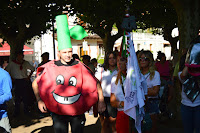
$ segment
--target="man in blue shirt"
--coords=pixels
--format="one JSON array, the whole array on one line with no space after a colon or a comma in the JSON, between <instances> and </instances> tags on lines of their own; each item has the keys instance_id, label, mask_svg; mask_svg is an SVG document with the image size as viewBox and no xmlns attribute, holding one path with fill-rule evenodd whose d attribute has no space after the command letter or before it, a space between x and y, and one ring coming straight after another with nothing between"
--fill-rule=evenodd
<instances>
[{"instance_id":1,"label":"man in blue shirt","mask_svg":"<svg viewBox=\"0 0 200 133\"><path fill-rule=\"evenodd\" d=\"M8 72L7 72L1 68L0 69L0 74L1 72L0 81L0 126L1 130L3 128L6 132L11 133L11 127L9 123L9 120L7 114L6 107L7 109L6 102L8 101L12 98L12 94L11 91L12 87L12 83L11 78Z\"/></svg>"}]
</instances>

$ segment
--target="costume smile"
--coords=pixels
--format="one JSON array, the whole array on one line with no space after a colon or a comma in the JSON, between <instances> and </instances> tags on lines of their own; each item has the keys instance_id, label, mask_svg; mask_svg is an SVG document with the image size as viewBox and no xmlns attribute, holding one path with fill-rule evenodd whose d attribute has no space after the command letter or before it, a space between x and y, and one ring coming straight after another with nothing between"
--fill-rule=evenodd
<instances>
[{"instance_id":1,"label":"costume smile","mask_svg":"<svg viewBox=\"0 0 200 133\"><path fill-rule=\"evenodd\" d=\"M72 104L76 102L77 100L78 102L78 100L81 95L81 94L74 95L74 96L67 97L59 96L57 93L56 95L53 91L53 96L55 100L59 103L64 104Z\"/></svg>"}]
</instances>

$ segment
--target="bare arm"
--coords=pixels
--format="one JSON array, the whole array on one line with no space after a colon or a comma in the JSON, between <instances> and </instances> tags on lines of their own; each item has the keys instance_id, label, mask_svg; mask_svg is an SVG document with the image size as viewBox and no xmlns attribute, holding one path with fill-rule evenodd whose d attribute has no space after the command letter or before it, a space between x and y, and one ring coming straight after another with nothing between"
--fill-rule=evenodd
<instances>
[{"instance_id":1,"label":"bare arm","mask_svg":"<svg viewBox=\"0 0 200 133\"><path fill-rule=\"evenodd\" d=\"M35 79L32 84L32 87L37 101L38 105L38 107L42 113L47 113L47 109L45 104L41 99L39 94L38 85L36 81L36 79Z\"/></svg>"},{"instance_id":2,"label":"bare arm","mask_svg":"<svg viewBox=\"0 0 200 133\"><path fill-rule=\"evenodd\" d=\"M97 82L97 88L99 101L98 102L98 112L102 113L103 112L105 111L106 107L104 102L104 98L102 88L100 82Z\"/></svg>"},{"instance_id":3,"label":"bare arm","mask_svg":"<svg viewBox=\"0 0 200 133\"><path fill-rule=\"evenodd\" d=\"M183 80L185 80L187 75L188 75L188 68L189 67L185 66L181 74L180 73L180 78Z\"/></svg>"},{"instance_id":4,"label":"bare arm","mask_svg":"<svg viewBox=\"0 0 200 133\"><path fill-rule=\"evenodd\" d=\"M157 96L159 92L160 88L160 85L156 85L158 86L153 86L153 88L148 88L148 94L146 95L151 96Z\"/></svg>"},{"instance_id":5,"label":"bare arm","mask_svg":"<svg viewBox=\"0 0 200 133\"><path fill-rule=\"evenodd\" d=\"M124 107L124 101L118 101L116 98L114 93L111 93L110 102L112 107L119 108L120 107Z\"/></svg>"}]
</instances>

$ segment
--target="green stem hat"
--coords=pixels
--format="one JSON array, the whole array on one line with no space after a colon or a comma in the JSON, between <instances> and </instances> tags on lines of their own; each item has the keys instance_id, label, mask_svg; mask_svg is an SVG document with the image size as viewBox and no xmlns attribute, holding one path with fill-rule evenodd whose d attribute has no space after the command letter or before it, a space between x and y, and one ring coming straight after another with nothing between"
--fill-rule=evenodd
<instances>
[{"instance_id":1,"label":"green stem hat","mask_svg":"<svg viewBox=\"0 0 200 133\"><path fill-rule=\"evenodd\" d=\"M70 36L74 39L79 40L83 39L84 37L88 36L84 28L78 25L75 26L69 30L67 16L65 15L59 15L57 16L56 16L57 32L58 48L59 51L63 49L69 48L73 48L72 47Z\"/></svg>"}]
</instances>

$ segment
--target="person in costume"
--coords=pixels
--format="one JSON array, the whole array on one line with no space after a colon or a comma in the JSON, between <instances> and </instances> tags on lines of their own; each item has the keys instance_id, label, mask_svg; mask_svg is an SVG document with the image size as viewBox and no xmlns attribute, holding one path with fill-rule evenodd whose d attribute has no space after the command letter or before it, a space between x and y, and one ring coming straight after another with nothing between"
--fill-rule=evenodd
<instances>
[{"instance_id":1,"label":"person in costume","mask_svg":"<svg viewBox=\"0 0 200 133\"><path fill-rule=\"evenodd\" d=\"M38 107L41 112L45 113L49 110L51 112L53 121L53 125L55 133L68 133L68 126L70 122L72 133L83 133L84 124L86 119L84 113L90 109L98 100L98 111L101 112L105 110L105 107L103 95L100 84L96 78L92 74L88 68L82 63L78 60L72 59L72 47L70 37L80 40L87 35L84 29L80 26L76 26L69 30L68 28L67 15L60 15L56 17L57 30L58 38L58 52L60 59L58 60L53 60L43 65L37 69L38 76L33 82L32 86L38 103Z\"/></svg>"},{"instance_id":2,"label":"person in costume","mask_svg":"<svg viewBox=\"0 0 200 133\"><path fill-rule=\"evenodd\" d=\"M10 76L8 72L7 72L1 68L0 69L0 74L1 72L0 81L0 127L2 127L4 131L4 132L11 133L11 126L10 126L8 117L6 109L7 107L6 102L10 100L12 97L11 88L12 90L12 81ZM1 129L0 131L2 131Z\"/></svg>"},{"instance_id":3,"label":"person in costume","mask_svg":"<svg viewBox=\"0 0 200 133\"><path fill-rule=\"evenodd\" d=\"M20 108L21 98L24 105L24 113L28 115L30 115L30 107L31 107L33 103L33 99L31 98L34 98L33 93L31 87L31 83L30 78L32 74L35 70L35 69L29 62L24 60L24 56L23 51L19 51L21 52L17 52L17 54L16 59L10 62L6 68L6 71L8 71L12 79L14 88L14 92L15 96L14 99L15 103L15 107L14 116L18 116L20 112ZM32 71L31 72L28 76L27 73L27 72L28 69Z\"/></svg>"},{"instance_id":4,"label":"person in costume","mask_svg":"<svg viewBox=\"0 0 200 133\"><path fill-rule=\"evenodd\" d=\"M158 96L160 88L161 81L160 80L160 76L159 72L155 70L154 64L153 55L150 51L141 51L139 54L138 59L141 72L145 77L147 84L148 92L146 96L147 96L146 102L145 105L146 112L150 114L152 121L152 128L150 131L150 132L155 133L157 132L157 116L159 112L159 98Z\"/></svg>"},{"instance_id":5,"label":"person in costume","mask_svg":"<svg viewBox=\"0 0 200 133\"><path fill-rule=\"evenodd\" d=\"M104 67L99 68L100 70L96 75L96 76L99 80L101 83L102 88L104 97L104 100L106 104L106 111L101 114L100 115L101 127L102 125L101 131L102 133L106 133L110 132L111 129L112 131L112 133L116 133L116 123L117 109L111 106L110 104L111 86L111 80L113 76L117 74L117 68L116 64L117 62L116 57L117 59L115 52L108 52L105 59Z\"/></svg>"},{"instance_id":6,"label":"person in costume","mask_svg":"<svg viewBox=\"0 0 200 133\"><path fill-rule=\"evenodd\" d=\"M199 96L200 90L200 36L199 36L191 42L190 47L188 50L188 51L183 69L180 69L180 71L178 74L180 80L182 84L182 90L181 97L182 95L181 106L181 111L182 121L185 133L200 133L199 120L200 122L200 94ZM182 68L182 66L180 63L180 68Z\"/></svg>"}]
</instances>

